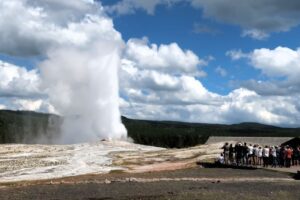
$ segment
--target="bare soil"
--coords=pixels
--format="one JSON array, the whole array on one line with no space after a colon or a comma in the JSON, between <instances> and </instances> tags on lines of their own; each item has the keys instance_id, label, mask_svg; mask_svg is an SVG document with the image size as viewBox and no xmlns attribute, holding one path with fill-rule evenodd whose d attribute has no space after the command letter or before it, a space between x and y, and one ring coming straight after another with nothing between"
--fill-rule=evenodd
<instances>
[{"instance_id":1,"label":"bare soil","mask_svg":"<svg viewBox=\"0 0 300 200\"><path fill-rule=\"evenodd\" d=\"M69 200L84 199L88 200L113 199L147 199L145 200L155 199L220 199L224 200L229 199L300 199L300 181L294 180L291 174L261 169L222 169L214 168L210 169L197 167L192 168L170 171L142 173L127 173L117 172L101 175L96 175L92 174L88 175L41 181L20 182L0 184L0 199L46 199Z\"/></svg>"}]
</instances>

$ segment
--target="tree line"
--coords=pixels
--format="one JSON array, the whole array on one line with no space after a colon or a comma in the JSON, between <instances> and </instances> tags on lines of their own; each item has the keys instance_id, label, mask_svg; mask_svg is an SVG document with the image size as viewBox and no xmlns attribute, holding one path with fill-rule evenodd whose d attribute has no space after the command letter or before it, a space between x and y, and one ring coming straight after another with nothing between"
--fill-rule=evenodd
<instances>
[{"instance_id":1,"label":"tree line","mask_svg":"<svg viewBox=\"0 0 300 200\"><path fill-rule=\"evenodd\" d=\"M128 131L128 136L133 139L135 143L170 148L180 148L193 146L205 143L210 136L229 136L278 137L291 137L300 136L300 128L282 128L254 123L244 123L232 125L208 124L161 121L137 120L122 117L123 122ZM0 143L36 143L42 141L52 141L60 135L60 126L63 120L61 116L25 111L18 111L0 110Z\"/></svg>"}]
</instances>

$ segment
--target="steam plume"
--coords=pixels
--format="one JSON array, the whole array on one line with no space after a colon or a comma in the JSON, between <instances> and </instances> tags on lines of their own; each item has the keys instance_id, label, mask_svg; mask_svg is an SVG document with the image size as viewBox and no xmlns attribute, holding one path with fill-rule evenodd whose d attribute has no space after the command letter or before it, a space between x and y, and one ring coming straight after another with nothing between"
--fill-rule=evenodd
<instances>
[{"instance_id":1,"label":"steam plume","mask_svg":"<svg viewBox=\"0 0 300 200\"><path fill-rule=\"evenodd\" d=\"M95 139L113 139L126 137L126 130L121 122L119 108L118 69L120 65L120 55L123 44L120 34L114 30L111 20L105 17L93 16L86 16L84 20L79 24L73 24L74 28L78 30L83 30L87 40L82 44L57 45L47 53L48 58L40 64L40 67L44 84L47 87L50 101L58 111L64 118L62 129L63 134L60 141L70 143L94 140Z\"/></svg>"},{"instance_id":2,"label":"steam plume","mask_svg":"<svg viewBox=\"0 0 300 200\"><path fill-rule=\"evenodd\" d=\"M11 0L7 1L0 1L0 26L4 33L0 35L0 52L13 56L26 57L31 56L39 58L38 66L41 77L41 95L46 101L49 95L49 102L64 119L62 127L62 137L59 142L70 143L88 141L105 138L110 139L117 139L126 137L126 130L120 119L118 87L118 70L120 63L120 55L124 46L121 34L114 29L112 20L106 16L99 1L87 0L74 0L70 1L54 0Z\"/></svg>"}]
</instances>

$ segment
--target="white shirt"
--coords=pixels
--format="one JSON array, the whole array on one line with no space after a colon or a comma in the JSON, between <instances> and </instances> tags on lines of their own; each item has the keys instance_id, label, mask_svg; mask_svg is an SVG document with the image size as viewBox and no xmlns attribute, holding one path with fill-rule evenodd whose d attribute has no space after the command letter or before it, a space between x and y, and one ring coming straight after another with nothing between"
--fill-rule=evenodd
<instances>
[{"instance_id":1,"label":"white shirt","mask_svg":"<svg viewBox=\"0 0 300 200\"><path fill-rule=\"evenodd\" d=\"M272 156L274 157L278 156L276 154L276 149L272 149Z\"/></svg>"},{"instance_id":2,"label":"white shirt","mask_svg":"<svg viewBox=\"0 0 300 200\"><path fill-rule=\"evenodd\" d=\"M251 155L253 154L253 146L250 146L248 147L249 155Z\"/></svg>"},{"instance_id":3,"label":"white shirt","mask_svg":"<svg viewBox=\"0 0 300 200\"><path fill-rule=\"evenodd\" d=\"M258 148L257 147L253 147L253 154L256 156L258 156Z\"/></svg>"},{"instance_id":4,"label":"white shirt","mask_svg":"<svg viewBox=\"0 0 300 200\"><path fill-rule=\"evenodd\" d=\"M269 157L269 148L264 148L263 151L263 157Z\"/></svg>"},{"instance_id":5,"label":"white shirt","mask_svg":"<svg viewBox=\"0 0 300 200\"><path fill-rule=\"evenodd\" d=\"M262 157L262 149L260 149L262 148L258 149L258 157Z\"/></svg>"},{"instance_id":6,"label":"white shirt","mask_svg":"<svg viewBox=\"0 0 300 200\"><path fill-rule=\"evenodd\" d=\"M221 156L221 154L218 158L218 162L222 164L224 164L224 156Z\"/></svg>"}]
</instances>

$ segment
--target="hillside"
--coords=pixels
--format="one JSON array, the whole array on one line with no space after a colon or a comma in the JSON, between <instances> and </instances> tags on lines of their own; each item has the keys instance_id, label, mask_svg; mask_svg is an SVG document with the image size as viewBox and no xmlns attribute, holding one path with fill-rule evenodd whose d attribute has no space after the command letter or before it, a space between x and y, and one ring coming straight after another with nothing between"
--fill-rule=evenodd
<instances>
[{"instance_id":1,"label":"hillside","mask_svg":"<svg viewBox=\"0 0 300 200\"><path fill-rule=\"evenodd\" d=\"M47 141L52 142L55 137L59 136L60 132L59 127L60 127L61 119L59 116L55 115L38 113L34 112L26 111L20 111L0 110L0 143L24 143L28 144L39 143L47 143Z\"/></svg>"},{"instance_id":2,"label":"hillside","mask_svg":"<svg viewBox=\"0 0 300 200\"><path fill-rule=\"evenodd\" d=\"M255 123L245 123L229 125L214 124L192 123L165 121L134 120L122 116L122 120L128 131L128 135L137 143L156 146L167 147L183 147L192 146L203 143L207 140L209 136L229 136L278 137L287 137L300 136L300 128L283 128ZM62 122L62 118L56 115L36 113L37 112L0 110L0 143L36 143L55 142L55 138L60 135L60 125Z\"/></svg>"},{"instance_id":3,"label":"hillside","mask_svg":"<svg viewBox=\"0 0 300 200\"><path fill-rule=\"evenodd\" d=\"M201 143L205 143L209 136L237 136L260 137L291 137L300 136L300 128L283 128L267 125L256 123L245 123L229 125L215 124L193 123L163 121L134 120L123 117L122 119L128 131L130 136L138 143L145 144L149 144L159 146L164 146L165 143L172 147L174 143L176 147L181 147L192 146Z\"/></svg>"}]
</instances>

